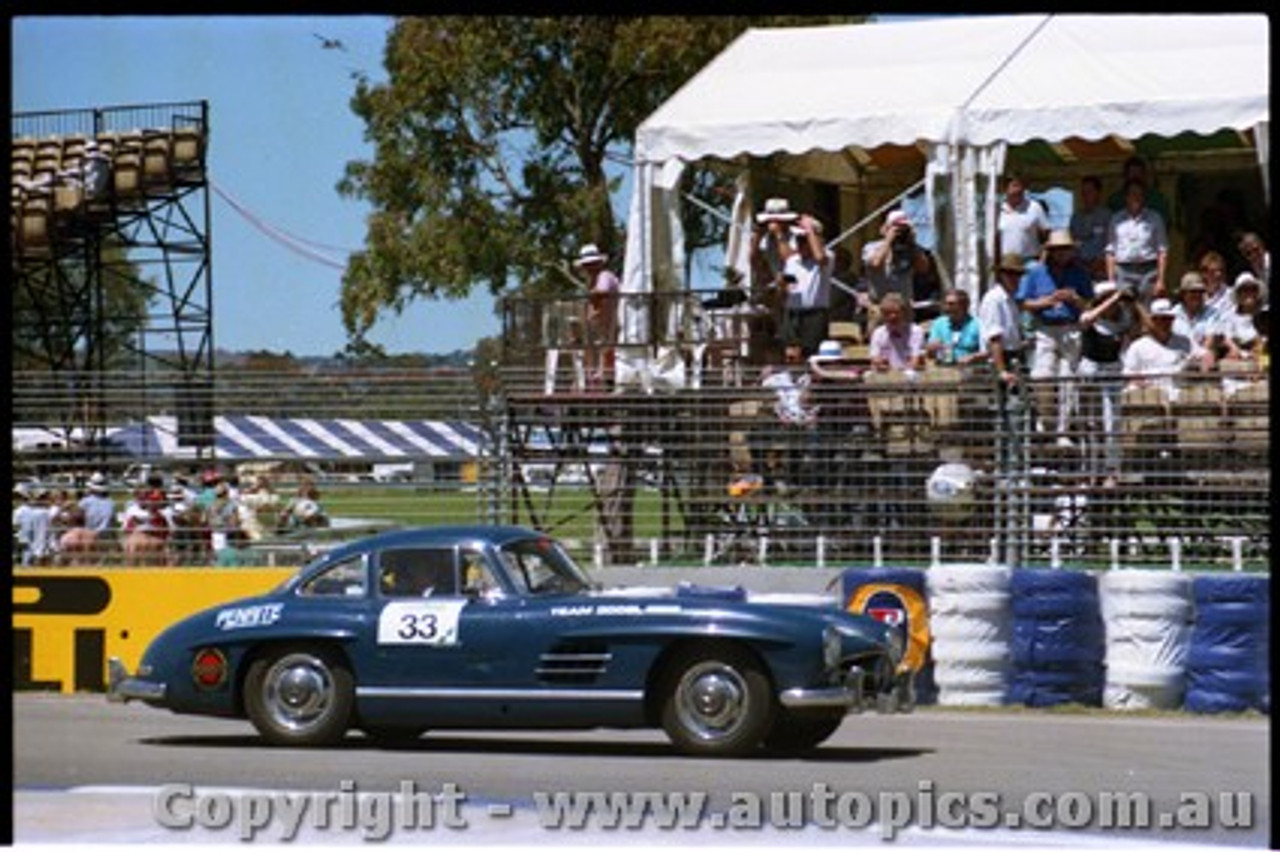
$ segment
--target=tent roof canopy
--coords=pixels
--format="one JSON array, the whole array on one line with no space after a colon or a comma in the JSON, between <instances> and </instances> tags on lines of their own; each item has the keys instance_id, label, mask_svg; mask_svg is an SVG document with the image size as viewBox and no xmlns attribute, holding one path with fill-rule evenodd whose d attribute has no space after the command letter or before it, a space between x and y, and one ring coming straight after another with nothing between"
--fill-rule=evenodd
<instances>
[{"instance_id":1,"label":"tent roof canopy","mask_svg":"<svg viewBox=\"0 0 1280 852\"><path fill-rule=\"evenodd\" d=\"M1125 157L1123 140L1196 134L1233 148L1249 144L1241 136L1269 118L1269 31L1265 15L1057 15L972 16L860 25L748 30L659 108L637 129L636 160L650 162L877 149L890 145L909 156L921 143L1022 144L1039 139L1042 148L1073 139L1057 156L1070 157L1072 147L1094 157L1115 147Z\"/></svg>"}]
</instances>

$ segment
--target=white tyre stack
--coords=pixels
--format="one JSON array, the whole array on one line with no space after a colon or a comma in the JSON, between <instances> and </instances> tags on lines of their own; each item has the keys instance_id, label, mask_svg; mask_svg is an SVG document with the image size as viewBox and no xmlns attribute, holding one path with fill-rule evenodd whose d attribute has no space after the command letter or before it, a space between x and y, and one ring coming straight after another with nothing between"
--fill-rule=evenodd
<instances>
[{"instance_id":1,"label":"white tyre stack","mask_svg":"<svg viewBox=\"0 0 1280 852\"><path fill-rule=\"evenodd\" d=\"M1099 598L1106 636L1106 678L1103 695L1104 707L1121 710L1176 709L1183 705L1186 659L1191 637L1193 612L1190 577L1169 571L1141 570L1115 570L1099 576Z\"/></svg>"},{"instance_id":2,"label":"white tyre stack","mask_svg":"<svg viewBox=\"0 0 1280 852\"><path fill-rule=\"evenodd\" d=\"M1010 671L1012 622L1009 588L1011 571L1006 567L983 564L935 565L924 572L929 605L935 680L938 688L938 704L952 706L998 706L1004 703Z\"/></svg>"}]
</instances>

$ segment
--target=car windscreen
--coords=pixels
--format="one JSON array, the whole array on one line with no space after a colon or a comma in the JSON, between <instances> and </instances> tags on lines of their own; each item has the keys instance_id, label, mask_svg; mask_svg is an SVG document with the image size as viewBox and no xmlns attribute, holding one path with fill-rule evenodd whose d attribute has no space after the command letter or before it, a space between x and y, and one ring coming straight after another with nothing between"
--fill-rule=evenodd
<instances>
[{"instance_id":1,"label":"car windscreen","mask_svg":"<svg viewBox=\"0 0 1280 852\"><path fill-rule=\"evenodd\" d=\"M591 588L591 581L559 544L550 538L521 539L504 545L498 551L513 583L521 593L536 595L543 594L568 594L580 592Z\"/></svg>"}]
</instances>

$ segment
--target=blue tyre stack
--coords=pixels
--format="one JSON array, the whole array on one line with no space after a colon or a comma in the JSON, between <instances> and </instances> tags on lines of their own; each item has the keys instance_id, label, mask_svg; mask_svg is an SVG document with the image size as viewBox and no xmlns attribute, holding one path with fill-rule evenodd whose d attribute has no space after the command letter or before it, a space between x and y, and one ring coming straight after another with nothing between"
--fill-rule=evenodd
<instances>
[{"instance_id":1,"label":"blue tyre stack","mask_svg":"<svg viewBox=\"0 0 1280 852\"><path fill-rule=\"evenodd\" d=\"M1248 575L1206 575L1193 579L1194 621L1187 659L1187 684L1185 710L1202 713L1239 712L1254 709L1269 713L1269 582L1267 577Z\"/></svg>"},{"instance_id":2,"label":"blue tyre stack","mask_svg":"<svg viewBox=\"0 0 1280 852\"><path fill-rule=\"evenodd\" d=\"M899 596L891 592L877 592L880 587L903 587L916 595L920 601L927 603L924 575L921 569L887 567L847 568L842 575L843 604L845 609L854 609L853 604L863 590L868 587L860 612L868 609L890 609L899 608L907 602L898 600ZM926 652L925 661L914 678L915 698L918 704L931 704L937 701L937 687L934 681L932 655ZM902 626L907 639L911 633L928 627L927 622L921 626L910 623L910 619L904 611Z\"/></svg>"},{"instance_id":3,"label":"blue tyre stack","mask_svg":"<svg viewBox=\"0 0 1280 852\"><path fill-rule=\"evenodd\" d=\"M1012 672L1006 702L1036 707L1073 703L1100 707L1105 679L1105 629L1101 614L1096 576L1088 573L1064 570L1021 569L1013 571L1010 583L1012 622Z\"/></svg>"}]
</instances>

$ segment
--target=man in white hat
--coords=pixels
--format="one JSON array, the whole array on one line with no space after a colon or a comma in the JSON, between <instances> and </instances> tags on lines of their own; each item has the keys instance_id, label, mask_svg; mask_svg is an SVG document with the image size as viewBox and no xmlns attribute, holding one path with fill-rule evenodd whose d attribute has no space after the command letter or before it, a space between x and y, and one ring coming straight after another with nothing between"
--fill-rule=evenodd
<instances>
[{"instance_id":1,"label":"man in white hat","mask_svg":"<svg viewBox=\"0 0 1280 852\"><path fill-rule=\"evenodd\" d=\"M776 284L783 273L786 260L797 251L795 240L790 229L800 218L799 214L791 209L787 199L776 197L767 199L763 208L755 217L756 224L749 245L749 261L758 285Z\"/></svg>"},{"instance_id":2,"label":"man in white hat","mask_svg":"<svg viewBox=\"0 0 1280 852\"><path fill-rule=\"evenodd\" d=\"M104 534L109 535L114 527L116 519L116 506L109 494L109 487L105 476L100 472L95 472L86 483L86 495L80 499L78 505L84 513L84 526L98 534L100 542Z\"/></svg>"},{"instance_id":3,"label":"man in white hat","mask_svg":"<svg viewBox=\"0 0 1280 852\"><path fill-rule=\"evenodd\" d=\"M825 247L822 224L812 217L806 215L800 217L790 228L791 235L795 240L795 251L787 257L784 266L785 295L782 332L784 347L799 347L799 354L806 358L816 352L829 332L832 256Z\"/></svg>"},{"instance_id":4,"label":"man in white hat","mask_svg":"<svg viewBox=\"0 0 1280 852\"><path fill-rule=\"evenodd\" d=\"M1185 369L1194 368L1203 371L1212 368L1208 351L1185 336L1174 332L1174 325L1177 315L1174 305L1167 299L1159 298L1153 301L1147 313L1149 318L1149 332L1131 343L1122 356L1123 373L1135 385L1155 385L1164 387L1172 399L1177 394L1173 376Z\"/></svg>"},{"instance_id":5,"label":"man in white hat","mask_svg":"<svg viewBox=\"0 0 1280 852\"><path fill-rule=\"evenodd\" d=\"M866 244L861 254L868 287L868 296L871 305L877 305L888 293L898 293L910 307L918 300L915 285L916 277L930 272L930 262L927 254L916 240L914 227L909 216L904 210L896 209L888 213L881 229L881 238ZM878 312L874 312L869 321L874 325L878 320Z\"/></svg>"},{"instance_id":6,"label":"man in white hat","mask_svg":"<svg viewBox=\"0 0 1280 852\"><path fill-rule=\"evenodd\" d=\"M983 344L993 367L1005 386L1017 383L1017 367L1022 364L1024 345L1020 319L1020 310L1014 298L1016 291L1026 271L1025 261L1020 254L1010 252L1002 256L996 270L996 285L989 288L979 301L978 318Z\"/></svg>"},{"instance_id":7,"label":"man in white hat","mask_svg":"<svg viewBox=\"0 0 1280 852\"><path fill-rule=\"evenodd\" d=\"M1071 446L1069 431L1072 410L1072 386L1078 370L1081 343L1079 320L1082 311L1094 297L1090 273L1075 257L1075 243L1067 229L1055 229L1045 243L1043 262L1032 266L1022 278L1015 296L1018 306L1033 317L1031 380L1038 380L1037 403L1046 431L1053 422L1059 446Z\"/></svg>"},{"instance_id":8,"label":"man in white hat","mask_svg":"<svg viewBox=\"0 0 1280 852\"><path fill-rule=\"evenodd\" d=\"M86 196L89 200L103 199L107 193L111 177L111 159L105 152L100 149L95 140L91 139L85 143L82 157L80 178L83 182Z\"/></svg>"},{"instance_id":9,"label":"man in white hat","mask_svg":"<svg viewBox=\"0 0 1280 852\"><path fill-rule=\"evenodd\" d=\"M616 343L618 327L618 304L620 289L620 280L607 266L608 256L593 243L586 243L580 250L574 265L582 271L588 292L587 311L587 382L601 388L612 374L614 365L614 351L612 347Z\"/></svg>"},{"instance_id":10,"label":"man in white hat","mask_svg":"<svg viewBox=\"0 0 1280 852\"><path fill-rule=\"evenodd\" d=\"M1091 470L1104 485L1114 485L1120 469L1119 429L1122 359L1124 348L1143 330L1131 291L1118 288L1115 282L1103 281L1094 283L1095 301L1080 315L1081 335L1081 355L1078 371L1080 378L1080 407L1085 426L1086 457Z\"/></svg>"}]
</instances>

